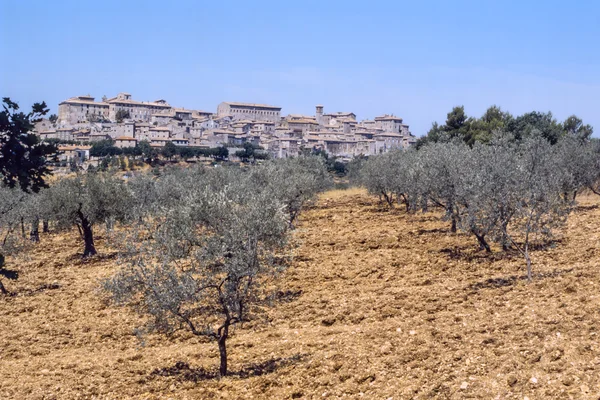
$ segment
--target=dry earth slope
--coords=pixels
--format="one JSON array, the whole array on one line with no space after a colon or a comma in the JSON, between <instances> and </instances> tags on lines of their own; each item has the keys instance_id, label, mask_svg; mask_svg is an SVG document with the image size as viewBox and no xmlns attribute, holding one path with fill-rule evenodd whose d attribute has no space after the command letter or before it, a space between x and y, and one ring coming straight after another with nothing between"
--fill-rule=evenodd
<instances>
[{"instance_id":1,"label":"dry earth slope","mask_svg":"<svg viewBox=\"0 0 600 400\"><path fill-rule=\"evenodd\" d=\"M27 257L11 262L9 267L20 270L20 280L6 284L17 295L0 299L0 399L134 398L147 399L274 398L462 399L466 398L531 399L598 399L600 395L600 298L600 200L585 197L554 247L533 252L535 280L530 284L523 280L523 260L517 255L481 254L471 238L450 232L436 213L408 215L401 210L385 211L360 190L325 193L316 206L305 213L296 235L301 244L292 267L283 275L281 304L236 332L230 343L231 367L237 375L220 380L202 378L217 368L217 345L196 339L183 332L168 338L148 335L142 344L132 331L142 320L125 310L106 306L98 289L98 282L118 269L118 260L100 237L100 256L84 263L78 258L75 234L43 236L43 242Z\"/></svg>"}]
</instances>

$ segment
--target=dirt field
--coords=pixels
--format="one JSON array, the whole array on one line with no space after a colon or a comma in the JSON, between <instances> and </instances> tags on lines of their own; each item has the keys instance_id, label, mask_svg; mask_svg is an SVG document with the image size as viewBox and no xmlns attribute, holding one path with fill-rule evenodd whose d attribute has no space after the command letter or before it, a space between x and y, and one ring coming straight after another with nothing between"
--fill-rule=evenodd
<instances>
[{"instance_id":1,"label":"dirt field","mask_svg":"<svg viewBox=\"0 0 600 400\"><path fill-rule=\"evenodd\" d=\"M488 399L596 399L600 398L600 200L585 197L554 248L533 252L534 283L523 281L524 262L520 256L495 253L489 256L477 251L475 240L459 234L450 234L436 213L408 215L401 210L384 211L374 199L356 190L325 193L315 208L307 211L296 234L301 243L294 264L281 279L282 302L263 317L236 331L229 343L230 368L236 375L220 380L202 378L218 368L217 344L204 342L183 332L170 338L146 336L143 345L133 331L142 321L128 311L105 306L97 282L115 272L118 262L100 236L97 246L102 256L83 263L76 253L82 250L75 234L45 236L29 259L9 260L8 268L20 271L19 281L4 281L15 296L0 298L0 399L140 398L207 399L218 398L288 399L292 398L439 399L483 398Z\"/></svg>"}]
</instances>

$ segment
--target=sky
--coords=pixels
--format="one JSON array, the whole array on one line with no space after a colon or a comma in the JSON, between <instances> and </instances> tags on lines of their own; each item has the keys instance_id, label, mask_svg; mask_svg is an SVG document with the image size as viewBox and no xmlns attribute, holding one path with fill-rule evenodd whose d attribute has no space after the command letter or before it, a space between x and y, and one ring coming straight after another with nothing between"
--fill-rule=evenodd
<instances>
[{"instance_id":1,"label":"sky","mask_svg":"<svg viewBox=\"0 0 600 400\"><path fill-rule=\"evenodd\" d=\"M59 102L73 96L90 94L100 100L104 94L110 98L121 92L130 92L135 100L165 99L173 106L214 112L221 101L264 103L283 107L281 112L314 115L316 104L323 104L326 112L353 111L359 120L386 114L401 116L416 136L424 135L434 121L442 123L453 106L464 105L468 115L479 116L492 104L516 115L531 111L551 111L559 121L574 113L596 129L594 136L600 136L600 2L594 0L558 1L552 0L356 1L319 0L138 1L0 0L0 96L13 99L25 110L34 102L45 101L55 114Z\"/></svg>"}]
</instances>

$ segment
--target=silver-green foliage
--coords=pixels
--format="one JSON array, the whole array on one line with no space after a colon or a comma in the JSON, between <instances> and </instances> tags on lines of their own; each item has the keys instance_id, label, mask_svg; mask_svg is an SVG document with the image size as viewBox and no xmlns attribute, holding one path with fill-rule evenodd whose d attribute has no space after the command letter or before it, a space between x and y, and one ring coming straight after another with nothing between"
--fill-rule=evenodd
<instances>
[{"instance_id":1,"label":"silver-green foliage","mask_svg":"<svg viewBox=\"0 0 600 400\"><path fill-rule=\"evenodd\" d=\"M124 232L121 253L128 262L115 276L103 283L115 304L130 306L148 318L145 329L168 333L178 329L186 329L195 335L208 337L218 342L221 357L220 374L227 375L227 342L232 326L249 320L255 311L267 303L273 278L286 267L289 254L289 238L290 224L307 201L311 200L324 185L325 177L322 162L317 159L300 159L292 161L269 162L246 171L235 167L197 168L170 171L153 182L151 213ZM151 181L136 182L134 192L151 185Z\"/></svg>"},{"instance_id":2,"label":"silver-green foliage","mask_svg":"<svg viewBox=\"0 0 600 400\"><path fill-rule=\"evenodd\" d=\"M131 216L133 198L129 188L121 179L107 174L97 173L89 173L61 179L47 191L45 206L48 218L55 222L57 228L65 229L77 226L81 233L84 241L84 257L96 254L93 233L93 227L99 223L104 223L110 226L116 221L126 222Z\"/></svg>"},{"instance_id":3,"label":"silver-green foliage","mask_svg":"<svg viewBox=\"0 0 600 400\"><path fill-rule=\"evenodd\" d=\"M565 137L555 145L551 145L542 135L534 133L517 144L507 135L497 132L487 145L477 143L470 147L460 142L435 143L426 145L418 151L409 151L390 153L370 158L362 169L363 183L372 194L382 195L391 205L395 194L396 201L406 204L408 210L427 209L428 205L440 206L445 210L444 217L452 222L451 231L459 229L476 237L481 248L490 251L489 240L498 243L505 249L512 247L522 253L526 261L528 276L531 280L530 244L535 238L547 243L556 228L562 226L571 210L577 193L584 188L594 188L600 177L598 144L581 138Z\"/></svg>"}]
</instances>

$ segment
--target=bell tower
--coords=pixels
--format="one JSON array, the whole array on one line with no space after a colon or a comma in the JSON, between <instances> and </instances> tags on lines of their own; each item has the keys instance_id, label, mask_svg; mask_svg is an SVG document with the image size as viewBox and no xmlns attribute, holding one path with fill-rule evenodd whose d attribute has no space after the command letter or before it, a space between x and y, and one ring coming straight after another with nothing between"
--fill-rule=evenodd
<instances>
[{"instance_id":1,"label":"bell tower","mask_svg":"<svg viewBox=\"0 0 600 400\"><path fill-rule=\"evenodd\" d=\"M316 108L316 120L318 125L321 126L323 125L323 108L325 108L321 105L317 105Z\"/></svg>"}]
</instances>

